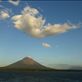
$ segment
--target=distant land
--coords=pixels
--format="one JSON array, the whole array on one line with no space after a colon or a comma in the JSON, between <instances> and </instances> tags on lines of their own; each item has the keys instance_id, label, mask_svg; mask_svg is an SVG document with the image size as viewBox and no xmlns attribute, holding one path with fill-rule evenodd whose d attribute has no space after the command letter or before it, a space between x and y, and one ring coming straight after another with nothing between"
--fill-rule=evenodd
<instances>
[{"instance_id":1,"label":"distant land","mask_svg":"<svg viewBox=\"0 0 82 82\"><path fill-rule=\"evenodd\" d=\"M78 66L75 66L63 64L59 64L58 66L54 66L54 68L47 67L43 65L41 65L41 64L37 62L33 59L29 57L27 57L23 58L23 59L18 61L14 63L4 67L0 67L0 71L62 71L60 70L67 71L73 71L77 70L75 71L79 70L77 71L82 70L82 67ZM59 69L56 67L60 67L60 69ZM67 70L66 67L69 67ZM63 67L63 68L62 69L62 67Z\"/></svg>"},{"instance_id":2,"label":"distant land","mask_svg":"<svg viewBox=\"0 0 82 82\"><path fill-rule=\"evenodd\" d=\"M53 68L61 70L82 70L82 66L76 65L63 64L57 64L53 65L52 63Z\"/></svg>"}]
</instances>

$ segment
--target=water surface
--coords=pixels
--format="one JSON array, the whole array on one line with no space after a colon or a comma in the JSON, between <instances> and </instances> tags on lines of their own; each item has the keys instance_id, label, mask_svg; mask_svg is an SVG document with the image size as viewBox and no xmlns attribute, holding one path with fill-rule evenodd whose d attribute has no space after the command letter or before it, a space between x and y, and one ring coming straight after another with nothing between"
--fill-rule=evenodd
<instances>
[{"instance_id":1,"label":"water surface","mask_svg":"<svg viewBox=\"0 0 82 82\"><path fill-rule=\"evenodd\" d=\"M43 72L40 71L36 72L38 71L33 72L29 71L31 72L0 72L0 82L82 82L82 72L65 72L61 71L63 72L59 72L57 71L58 72L48 71L41 71Z\"/></svg>"}]
</instances>

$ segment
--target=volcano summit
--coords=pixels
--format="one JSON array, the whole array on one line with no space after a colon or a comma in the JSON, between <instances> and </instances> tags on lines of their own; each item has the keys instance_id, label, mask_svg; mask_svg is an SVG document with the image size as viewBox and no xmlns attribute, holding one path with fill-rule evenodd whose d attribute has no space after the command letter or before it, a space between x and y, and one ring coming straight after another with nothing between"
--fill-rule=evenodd
<instances>
[{"instance_id":1,"label":"volcano summit","mask_svg":"<svg viewBox=\"0 0 82 82\"><path fill-rule=\"evenodd\" d=\"M51 69L45 66L40 64L30 57L27 57L23 58L23 59L16 62L7 66L1 68L1 69L10 70L49 70Z\"/></svg>"}]
</instances>

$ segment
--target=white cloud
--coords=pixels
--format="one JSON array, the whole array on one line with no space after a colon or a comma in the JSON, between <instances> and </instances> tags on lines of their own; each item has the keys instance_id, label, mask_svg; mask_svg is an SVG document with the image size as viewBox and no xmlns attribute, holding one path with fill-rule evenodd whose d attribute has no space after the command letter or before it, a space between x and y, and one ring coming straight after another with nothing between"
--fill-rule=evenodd
<instances>
[{"instance_id":1,"label":"white cloud","mask_svg":"<svg viewBox=\"0 0 82 82\"><path fill-rule=\"evenodd\" d=\"M51 48L51 45L48 43L42 43L42 46L46 48Z\"/></svg>"},{"instance_id":2,"label":"white cloud","mask_svg":"<svg viewBox=\"0 0 82 82\"><path fill-rule=\"evenodd\" d=\"M43 18L40 14L38 9L29 7L28 5L27 7L25 7L23 11L22 10L21 14L13 16L12 18L15 28L20 29L18 30L22 30L28 34L33 37L40 38L47 37L48 36L60 34L68 31L74 29L79 27L76 25L71 24L67 23L61 24L52 24L54 25L50 24L47 24L45 25L46 20L44 19Z\"/></svg>"},{"instance_id":3,"label":"white cloud","mask_svg":"<svg viewBox=\"0 0 82 82\"><path fill-rule=\"evenodd\" d=\"M0 20L2 20L6 19L10 17L9 14L9 12L5 10L1 10L0 13Z\"/></svg>"},{"instance_id":4,"label":"white cloud","mask_svg":"<svg viewBox=\"0 0 82 82\"><path fill-rule=\"evenodd\" d=\"M20 0L9 0L10 4L11 2L12 4L17 6L18 5L19 5Z\"/></svg>"}]
</instances>

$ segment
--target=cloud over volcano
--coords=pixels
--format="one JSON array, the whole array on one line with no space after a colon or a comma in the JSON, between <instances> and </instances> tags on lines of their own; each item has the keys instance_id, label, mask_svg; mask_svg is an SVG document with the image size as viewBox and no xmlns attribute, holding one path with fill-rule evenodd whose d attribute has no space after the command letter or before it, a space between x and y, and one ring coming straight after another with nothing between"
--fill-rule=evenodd
<instances>
[{"instance_id":1,"label":"cloud over volcano","mask_svg":"<svg viewBox=\"0 0 82 82\"><path fill-rule=\"evenodd\" d=\"M21 14L16 15L12 17L13 22L15 27L16 28L25 32L29 35L36 38L41 38L54 35L61 34L65 32L70 31L70 30L78 28L80 26L76 25L67 23L59 24L53 24L47 23L46 25L46 20L45 19L40 13L38 9L30 7L31 6L26 6L21 13Z\"/></svg>"}]
</instances>

